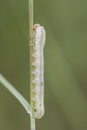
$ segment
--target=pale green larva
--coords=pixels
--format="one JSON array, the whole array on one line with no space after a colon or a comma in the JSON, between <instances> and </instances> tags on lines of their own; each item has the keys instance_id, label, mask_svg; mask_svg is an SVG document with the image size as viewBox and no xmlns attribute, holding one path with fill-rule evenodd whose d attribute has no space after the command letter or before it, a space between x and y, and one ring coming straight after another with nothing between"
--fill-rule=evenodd
<instances>
[{"instance_id":1,"label":"pale green larva","mask_svg":"<svg viewBox=\"0 0 87 130\"><path fill-rule=\"evenodd\" d=\"M34 91L35 95L34 93L35 96L34 98L35 106L34 116L36 119L40 119L44 114L44 56L43 51L45 43L46 37L46 33L44 27L39 25L40 24L35 24L33 28L34 32L34 51L33 58L34 56L34 61L32 65L34 66L34 70L33 72L34 78L33 82L35 86L34 89L33 93Z\"/></svg>"}]
</instances>

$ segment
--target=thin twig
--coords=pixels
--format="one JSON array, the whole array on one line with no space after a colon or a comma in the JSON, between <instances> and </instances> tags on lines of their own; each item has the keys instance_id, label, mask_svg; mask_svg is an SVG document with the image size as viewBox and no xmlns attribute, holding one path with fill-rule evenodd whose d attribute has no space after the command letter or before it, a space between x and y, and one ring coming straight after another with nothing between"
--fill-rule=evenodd
<instances>
[{"instance_id":1,"label":"thin twig","mask_svg":"<svg viewBox=\"0 0 87 130\"><path fill-rule=\"evenodd\" d=\"M34 107L33 96L34 98L33 90L34 86L32 82L33 80L33 74L32 76L33 66L32 68L33 56L32 58L33 53L34 49L33 51L33 46L30 45L33 45L33 0L28 0L29 4L29 46L30 44L29 48L30 46L29 50L30 54L29 52L30 62L30 97L31 111L32 111L31 114L31 130L35 130L35 124L34 111Z\"/></svg>"}]
</instances>

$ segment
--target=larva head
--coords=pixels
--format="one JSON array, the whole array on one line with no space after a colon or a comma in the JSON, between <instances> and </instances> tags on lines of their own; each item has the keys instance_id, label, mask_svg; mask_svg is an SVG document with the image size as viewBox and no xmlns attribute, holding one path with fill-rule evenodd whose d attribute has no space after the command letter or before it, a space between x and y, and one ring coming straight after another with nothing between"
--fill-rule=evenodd
<instances>
[{"instance_id":1,"label":"larva head","mask_svg":"<svg viewBox=\"0 0 87 130\"><path fill-rule=\"evenodd\" d=\"M34 31L38 30L36 29L40 27L40 24L35 24L33 28L33 32Z\"/></svg>"},{"instance_id":2,"label":"larva head","mask_svg":"<svg viewBox=\"0 0 87 130\"><path fill-rule=\"evenodd\" d=\"M37 119L41 119L43 117L44 113L44 108L43 107L39 107L37 111L37 108L34 114L34 117Z\"/></svg>"}]
</instances>

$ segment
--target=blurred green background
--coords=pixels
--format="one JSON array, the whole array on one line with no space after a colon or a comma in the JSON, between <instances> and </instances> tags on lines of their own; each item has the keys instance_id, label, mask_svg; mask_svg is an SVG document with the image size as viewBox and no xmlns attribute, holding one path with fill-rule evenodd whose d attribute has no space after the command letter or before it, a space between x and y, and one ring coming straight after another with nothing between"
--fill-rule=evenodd
<instances>
[{"instance_id":1,"label":"blurred green background","mask_svg":"<svg viewBox=\"0 0 87 130\"><path fill-rule=\"evenodd\" d=\"M34 23L39 23L46 27L47 38L44 52L45 66L45 115L41 120L37 120L36 123L37 130L87 130L87 0L72 0L74 1L66 0L35 0L34 3ZM28 22L28 0L0 0L0 71L7 79L9 81L14 85L17 90L19 90L26 99L29 100L29 54L28 50L29 46L28 39L29 39L28 28L29 27ZM27 114L24 109L16 99L0 84L0 130L29 130L30 122L30 118Z\"/></svg>"}]
</instances>

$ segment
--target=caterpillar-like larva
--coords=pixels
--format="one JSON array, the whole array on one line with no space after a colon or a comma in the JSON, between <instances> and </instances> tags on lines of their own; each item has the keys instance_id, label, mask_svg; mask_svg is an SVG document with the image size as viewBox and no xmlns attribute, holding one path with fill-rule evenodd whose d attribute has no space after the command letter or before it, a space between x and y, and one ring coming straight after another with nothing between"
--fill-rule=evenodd
<instances>
[{"instance_id":1,"label":"caterpillar-like larva","mask_svg":"<svg viewBox=\"0 0 87 130\"><path fill-rule=\"evenodd\" d=\"M40 24L35 24L33 28L34 32L34 55L33 53L34 62L32 64L34 68L33 74L34 76L34 81L33 79L34 86L35 86L33 91L35 96L34 99L35 105L34 112L34 116L36 119L40 119L44 114L44 58L43 51L45 43L46 35L46 33L44 27L39 25Z\"/></svg>"}]
</instances>

